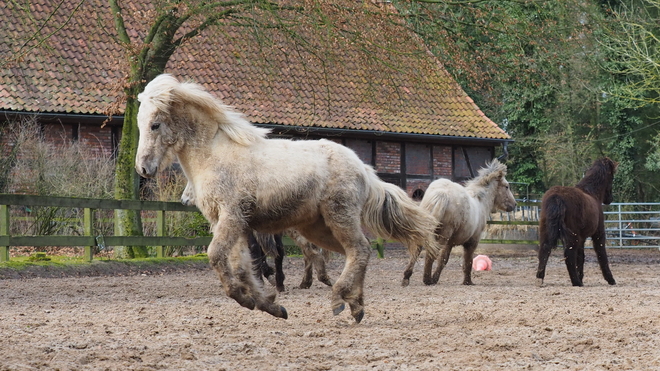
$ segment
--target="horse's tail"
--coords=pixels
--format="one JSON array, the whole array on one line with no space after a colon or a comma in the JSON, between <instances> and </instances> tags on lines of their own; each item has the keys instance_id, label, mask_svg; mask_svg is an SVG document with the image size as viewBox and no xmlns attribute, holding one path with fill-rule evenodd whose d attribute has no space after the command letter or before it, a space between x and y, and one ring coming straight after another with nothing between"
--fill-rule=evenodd
<instances>
[{"instance_id":1,"label":"horse's tail","mask_svg":"<svg viewBox=\"0 0 660 371\"><path fill-rule=\"evenodd\" d=\"M369 176L367 180L369 188L368 198L363 208L362 216L363 224L374 233L380 237L401 241L409 250L412 255L423 245L432 256L437 256L439 250L435 241L435 229L437 222L433 217L418 205L400 188L394 185L381 181L370 167Z\"/></svg>"},{"instance_id":2,"label":"horse's tail","mask_svg":"<svg viewBox=\"0 0 660 371\"><path fill-rule=\"evenodd\" d=\"M279 255L274 234L261 233L253 230L253 234L257 242L261 247L263 252L268 256L275 258Z\"/></svg>"},{"instance_id":3,"label":"horse's tail","mask_svg":"<svg viewBox=\"0 0 660 371\"><path fill-rule=\"evenodd\" d=\"M559 195L552 195L542 201L542 215L545 215L543 226L545 236L540 236L542 240L541 243L550 243L554 248L560 239L566 247L570 236L575 234L565 225L566 206L565 202Z\"/></svg>"}]
</instances>

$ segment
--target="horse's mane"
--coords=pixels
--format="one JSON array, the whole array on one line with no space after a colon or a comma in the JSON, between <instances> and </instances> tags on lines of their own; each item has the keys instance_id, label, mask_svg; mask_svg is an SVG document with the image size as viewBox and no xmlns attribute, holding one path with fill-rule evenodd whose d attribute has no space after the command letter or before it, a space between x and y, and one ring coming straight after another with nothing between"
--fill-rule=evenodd
<instances>
[{"instance_id":1,"label":"horse's mane","mask_svg":"<svg viewBox=\"0 0 660 371\"><path fill-rule=\"evenodd\" d=\"M485 195L486 189L492 182L505 176L507 172L507 168L505 164L500 163L497 159L493 159L491 162L487 163L485 168L481 168L478 173L478 176L467 182L465 186L466 188L474 193L474 196L480 199Z\"/></svg>"},{"instance_id":2,"label":"horse's mane","mask_svg":"<svg viewBox=\"0 0 660 371\"><path fill-rule=\"evenodd\" d=\"M193 82L180 82L170 74L161 74L154 79L146 86L144 91L138 95L138 100L142 102L149 100L160 111L167 112L172 103L182 103L195 106L211 117L221 130L225 132L230 139L242 145L249 145L265 137L271 130L255 127L240 113L235 111L229 106L225 105L200 85Z\"/></svg>"},{"instance_id":3,"label":"horse's mane","mask_svg":"<svg viewBox=\"0 0 660 371\"><path fill-rule=\"evenodd\" d=\"M607 157L603 157L594 161L591 167L587 171L585 175L576 186L577 188L581 189L587 193L595 195L600 194L601 191L611 185L614 173L617 167L616 163Z\"/></svg>"}]
</instances>

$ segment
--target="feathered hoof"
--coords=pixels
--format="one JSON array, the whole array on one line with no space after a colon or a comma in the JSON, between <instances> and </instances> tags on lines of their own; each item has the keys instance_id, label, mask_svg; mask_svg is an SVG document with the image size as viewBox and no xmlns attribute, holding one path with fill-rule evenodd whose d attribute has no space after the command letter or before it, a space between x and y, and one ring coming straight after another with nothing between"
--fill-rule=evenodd
<instances>
[{"instance_id":1,"label":"feathered hoof","mask_svg":"<svg viewBox=\"0 0 660 371\"><path fill-rule=\"evenodd\" d=\"M354 315L355 322L359 324L363 318L364 316L364 310L362 309Z\"/></svg>"},{"instance_id":2,"label":"feathered hoof","mask_svg":"<svg viewBox=\"0 0 660 371\"><path fill-rule=\"evenodd\" d=\"M403 287L405 287L409 286L409 279L406 279L404 278L401 283L402 288Z\"/></svg>"},{"instance_id":3,"label":"feathered hoof","mask_svg":"<svg viewBox=\"0 0 660 371\"><path fill-rule=\"evenodd\" d=\"M299 286L300 289L308 289L310 288L312 283L310 282L303 281Z\"/></svg>"},{"instance_id":4,"label":"feathered hoof","mask_svg":"<svg viewBox=\"0 0 660 371\"><path fill-rule=\"evenodd\" d=\"M333 309L333 315L339 315L345 308L345 304L343 303L337 307Z\"/></svg>"}]
</instances>

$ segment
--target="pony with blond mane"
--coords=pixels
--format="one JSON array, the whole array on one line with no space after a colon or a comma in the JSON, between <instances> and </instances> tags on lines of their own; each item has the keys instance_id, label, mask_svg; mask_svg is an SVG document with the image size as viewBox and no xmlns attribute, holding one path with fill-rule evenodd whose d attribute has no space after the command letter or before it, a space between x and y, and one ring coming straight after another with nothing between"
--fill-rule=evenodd
<instances>
[{"instance_id":1,"label":"pony with blond mane","mask_svg":"<svg viewBox=\"0 0 660 371\"><path fill-rule=\"evenodd\" d=\"M153 177L177 158L189 182L189 188L197 206L210 223L214 237L207 249L210 263L218 275L227 295L246 308L262 310L276 317L287 318L286 309L275 302L275 295L265 295L263 284L254 276L246 239L251 230L266 233L277 233L292 227L309 241L325 249L347 255L344 270L332 287L331 306L334 315L341 313L348 302L352 317L359 323L364 316L363 295L364 278L371 252L370 243L361 230L362 224L376 235L401 241L413 252L422 244L432 254L437 253L434 218L412 201L402 189L380 180L371 167L364 164L352 150L328 140L304 141L266 138L268 130L253 125L198 84L179 81L171 75L163 74L150 81L138 98L141 103L138 114L139 143L136 158L136 170L142 177Z\"/></svg>"},{"instance_id":2,"label":"pony with blond mane","mask_svg":"<svg viewBox=\"0 0 660 371\"><path fill-rule=\"evenodd\" d=\"M420 205L434 216L437 221L437 238L442 248L441 253L437 257L438 266L431 275L435 257L428 253L425 258L423 282L428 285L436 284L454 246L463 245L463 261L464 285L472 285L471 273L473 256L485 228L489 214L498 210L513 211L517 205L506 178L507 166L495 159L484 168L480 169L477 177L471 180L464 186L446 179L439 179L431 183L424 196ZM411 257L410 261L404 272L403 286L407 286L418 256L421 251L417 250Z\"/></svg>"}]
</instances>

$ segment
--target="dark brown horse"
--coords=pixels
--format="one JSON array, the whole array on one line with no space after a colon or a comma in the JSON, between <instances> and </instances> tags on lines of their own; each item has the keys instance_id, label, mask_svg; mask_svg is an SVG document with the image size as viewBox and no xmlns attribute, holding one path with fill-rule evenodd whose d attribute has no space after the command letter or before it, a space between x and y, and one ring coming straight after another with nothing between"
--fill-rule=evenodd
<instances>
[{"instance_id":1,"label":"dark brown horse","mask_svg":"<svg viewBox=\"0 0 660 371\"><path fill-rule=\"evenodd\" d=\"M549 189L544 195L542 201L539 233L540 235L539 264L536 276L539 286L543 284L546 266L552 248L556 247L558 240L562 241L564 248L565 263L573 286L583 286L584 245L586 238L591 237L600 267L605 280L612 286L616 283L610 270L606 250L606 237L602 204L609 204L613 201L612 190L613 177L618 165L610 159L606 157L595 161L583 178L575 187L556 186Z\"/></svg>"}]
</instances>

